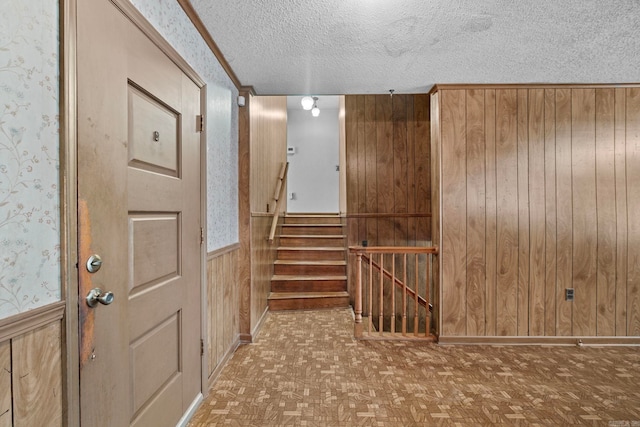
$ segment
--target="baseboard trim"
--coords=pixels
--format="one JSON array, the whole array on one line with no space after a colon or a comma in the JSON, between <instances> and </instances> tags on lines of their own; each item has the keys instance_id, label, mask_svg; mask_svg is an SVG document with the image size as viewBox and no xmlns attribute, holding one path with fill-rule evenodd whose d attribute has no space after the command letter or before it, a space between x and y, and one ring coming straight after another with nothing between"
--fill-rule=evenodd
<instances>
[{"instance_id":1,"label":"baseboard trim","mask_svg":"<svg viewBox=\"0 0 640 427\"><path fill-rule=\"evenodd\" d=\"M185 413L175 426L178 427L186 427L188 423L193 416L203 400L203 396L202 393L198 393L198 394Z\"/></svg>"},{"instance_id":2,"label":"baseboard trim","mask_svg":"<svg viewBox=\"0 0 640 427\"><path fill-rule=\"evenodd\" d=\"M240 336L237 336L235 341L229 348L223 357L214 370L208 378L207 391L211 388L218 378L222 371L241 343Z\"/></svg>"},{"instance_id":3,"label":"baseboard trim","mask_svg":"<svg viewBox=\"0 0 640 427\"><path fill-rule=\"evenodd\" d=\"M467 337L445 336L440 335L438 339L438 344L443 345L542 345L565 346L640 346L640 336L604 336L600 337L588 336L516 336L471 336Z\"/></svg>"}]
</instances>

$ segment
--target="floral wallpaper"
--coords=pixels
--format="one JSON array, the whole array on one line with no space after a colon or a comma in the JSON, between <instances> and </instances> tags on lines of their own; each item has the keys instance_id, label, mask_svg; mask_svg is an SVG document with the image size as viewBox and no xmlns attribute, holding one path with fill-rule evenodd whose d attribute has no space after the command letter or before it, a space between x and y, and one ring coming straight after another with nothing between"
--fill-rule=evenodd
<instances>
[{"instance_id":1,"label":"floral wallpaper","mask_svg":"<svg viewBox=\"0 0 640 427\"><path fill-rule=\"evenodd\" d=\"M176 0L132 0L133 4L198 73L207 83L207 215L208 226L207 250L211 251L238 242L238 108L236 102L238 94L237 89Z\"/></svg>"},{"instance_id":2,"label":"floral wallpaper","mask_svg":"<svg viewBox=\"0 0 640 427\"><path fill-rule=\"evenodd\" d=\"M60 272L59 189L59 103L58 23L59 9L57 0L3 0L0 18L0 319L60 300L61 294Z\"/></svg>"}]
</instances>

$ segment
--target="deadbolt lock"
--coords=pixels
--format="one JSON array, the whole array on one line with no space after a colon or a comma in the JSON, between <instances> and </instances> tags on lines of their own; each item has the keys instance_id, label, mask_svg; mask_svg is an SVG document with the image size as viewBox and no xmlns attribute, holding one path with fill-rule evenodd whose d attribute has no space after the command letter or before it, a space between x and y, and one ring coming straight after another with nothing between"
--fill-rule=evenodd
<instances>
[{"instance_id":1,"label":"deadbolt lock","mask_svg":"<svg viewBox=\"0 0 640 427\"><path fill-rule=\"evenodd\" d=\"M97 254L92 254L88 259L86 263L86 267L89 273L94 273L98 271L101 267L102 265L102 261L101 257Z\"/></svg>"}]
</instances>

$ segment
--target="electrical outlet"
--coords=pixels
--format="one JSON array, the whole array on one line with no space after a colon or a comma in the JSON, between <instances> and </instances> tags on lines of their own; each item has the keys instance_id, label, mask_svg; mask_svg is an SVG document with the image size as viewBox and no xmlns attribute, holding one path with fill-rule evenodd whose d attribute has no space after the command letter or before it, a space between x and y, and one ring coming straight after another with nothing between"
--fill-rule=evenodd
<instances>
[{"instance_id":1,"label":"electrical outlet","mask_svg":"<svg viewBox=\"0 0 640 427\"><path fill-rule=\"evenodd\" d=\"M368 245L368 240L363 240L362 242L362 246L365 247L369 246Z\"/></svg>"},{"instance_id":2,"label":"electrical outlet","mask_svg":"<svg viewBox=\"0 0 640 427\"><path fill-rule=\"evenodd\" d=\"M574 299L574 289L572 288L566 288L565 291L565 300L568 301L573 301Z\"/></svg>"}]
</instances>

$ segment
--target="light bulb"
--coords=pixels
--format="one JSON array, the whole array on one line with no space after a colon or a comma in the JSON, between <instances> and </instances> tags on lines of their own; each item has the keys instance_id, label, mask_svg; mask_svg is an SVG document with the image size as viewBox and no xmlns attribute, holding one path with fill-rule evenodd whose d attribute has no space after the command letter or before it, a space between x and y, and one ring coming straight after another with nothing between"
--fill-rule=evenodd
<instances>
[{"instance_id":1,"label":"light bulb","mask_svg":"<svg viewBox=\"0 0 640 427\"><path fill-rule=\"evenodd\" d=\"M302 97L301 104L304 110L311 110L314 104L314 102L313 98L309 96Z\"/></svg>"},{"instance_id":2,"label":"light bulb","mask_svg":"<svg viewBox=\"0 0 640 427\"><path fill-rule=\"evenodd\" d=\"M311 111L313 117L318 117L320 113L320 111L318 107L316 107L318 106L314 107Z\"/></svg>"}]
</instances>

